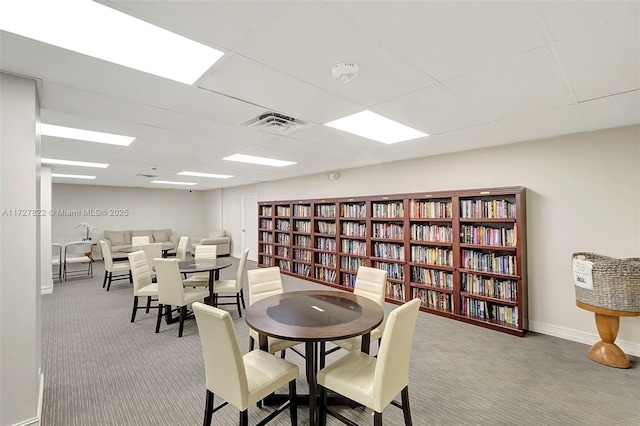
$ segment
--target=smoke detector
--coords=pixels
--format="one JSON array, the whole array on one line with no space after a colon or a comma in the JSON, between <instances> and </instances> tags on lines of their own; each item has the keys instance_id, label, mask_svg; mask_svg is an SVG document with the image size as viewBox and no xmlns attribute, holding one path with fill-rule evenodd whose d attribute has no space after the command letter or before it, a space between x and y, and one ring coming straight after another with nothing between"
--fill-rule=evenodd
<instances>
[{"instance_id":1,"label":"smoke detector","mask_svg":"<svg viewBox=\"0 0 640 426\"><path fill-rule=\"evenodd\" d=\"M345 83L349 82L358 75L359 71L359 66L353 62L345 61L333 65L332 69L332 73L335 78Z\"/></svg>"}]
</instances>

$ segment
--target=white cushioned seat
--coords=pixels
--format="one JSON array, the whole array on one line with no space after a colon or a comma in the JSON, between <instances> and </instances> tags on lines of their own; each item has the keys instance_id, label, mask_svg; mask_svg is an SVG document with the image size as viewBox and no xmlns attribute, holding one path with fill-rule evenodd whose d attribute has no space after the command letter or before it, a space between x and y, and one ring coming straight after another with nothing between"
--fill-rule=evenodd
<instances>
[{"instance_id":1,"label":"white cushioned seat","mask_svg":"<svg viewBox=\"0 0 640 426\"><path fill-rule=\"evenodd\" d=\"M131 322L135 321L136 314L138 309L146 309L147 314L152 307L151 303L154 297L157 298L158 294L158 288L157 284L152 282L151 273L151 269L149 266L145 251L137 251L128 254L129 263L130 263L133 282L133 293L134 297L133 310L131 318ZM146 307L138 308L139 297L147 297L147 302ZM153 308L158 308L158 306L153 306Z\"/></svg>"},{"instance_id":2,"label":"white cushioned seat","mask_svg":"<svg viewBox=\"0 0 640 426\"><path fill-rule=\"evenodd\" d=\"M196 246L194 257L196 264L198 261L215 260L216 258L216 246ZM188 278L183 281L185 286L207 287L209 283L210 272L199 272L193 274Z\"/></svg>"}]
</instances>

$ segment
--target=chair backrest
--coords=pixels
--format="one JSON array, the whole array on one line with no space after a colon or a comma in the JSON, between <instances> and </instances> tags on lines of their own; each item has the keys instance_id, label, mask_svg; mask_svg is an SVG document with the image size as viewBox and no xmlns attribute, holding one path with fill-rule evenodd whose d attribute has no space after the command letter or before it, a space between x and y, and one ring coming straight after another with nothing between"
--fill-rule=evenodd
<instances>
[{"instance_id":1,"label":"chair backrest","mask_svg":"<svg viewBox=\"0 0 640 426\"><path fill-rule=\"evenodd\" d=\"M108 272L112 272L113 268L113 261L111 251L108 244L105 240L99 240L100 248L101 246L102 255L104 263L105 270Z\"/></svg>"},{"instance_id":2,"label":"chair backrest","mask_svg":"<svg viewBox=\"0 0 640 426\"><path fill-rule=\"evenodd\" d=\"M189 237L183 236L179 238L179 241L178 246L176 250L176 258L179 260L185 260L186 258L187 249L189 242Z\"/></svg>"},{"instance_id":3,"label":"chair backrest","mask_svg":"<svg viewBox=\"0 0 640 426\"><path fill-rule=\"evenodd\" d=\"M173 259L155 258L154 263L158 288L158 299L159 303L166 305L182 306L184 303L184 288L180 273L177 259Z\"/></svg>"},{"instance_id":4,"label":"chair backrest","mask_svg":"<svg viewBox=\"0 0 640 426\"><path fill-rule=\"evenodd\" d=\"M375 268L363 266L359 266L354 286L354 294L368 298L374 301L384 308L386 288L388 275L387 271Z\"/></svg>"},{"instance_id":5,"label":"chair backrest","mask_svg":"<svg viewBox=\"0 0 640 426\"><path fill-rule=\"evenodd\" d=\"M236 291L240 291L243 287L244 277L246 273L246 264L249 252L249 249L245 249L241 257L238 267L236 278Z\"/></svg>"},{"instance_id":6,"label":"chair backrest","mask_svg":"<svg viewBox=\"0 0 640 426\"><path fill-rule=\"evenodd\" d=\"M421 300L418 297L393 310L388 316L385 329L377 356L377 361L374 374L373 392L374 398L374 410L381 412L409 382L409 367L413 338L417 316Z\"/></svg>"},{"instance_id":7,"label":"chair backrest","mask_svg":"<svg viewBox=\"0 0 640 426\"><path fill-rule=\"evenodd\" d=\"M195 246L195 251L194 258L195 260L216 259L217 255L217 245L206 245L200 244Z\"/></svg>"},{"instance_id":8,"label":"chair backrest","mask_svg":"<svg viewBox=\"0 0 640 426\"><path fill-rule=\"evenodd\" d=\"M87 256L90 257L92 245L91 241L76 241L74 242L70 242L65 244L64 249L64 258L73 257L83 257ZM91 259L86 260L90 261Z\"/></svg>"},{"instance_id":9,"label":"chair backrest","mask_svg":"<svg viewBox=\"0 0 640 426\"><path fill-rule=\"evenodd\" d=\"M130 264L133 283L134 297L138 292L139 290L148 285L152 284L151 270L147 260L146 253L143 251L138 251L127 254Z\"/></svg>"},{"instance_id":10,"label":"chair backrest","mask_svg":"<svg viewBox=\"0 0 640 426\"><path fill-rule=\"evenodd\" d=\"M149 236L133 236L131 239L133 248L135 249L139 249L143 245L150 244L150 240Z\"/></svg>"},{"instance_id":11,"label":"chair backrest","mask_svg":"<svg viewBox=\"0 0 640 426\"><path fill-rule=\"evenodd\" d=\"M240 351L236 333L229 312L195 301L192 306L195 315L203 353L207 389L232 405L241 410L248 405L248 385L243 357Z\"/></svg>"},{"instance_id":12,"label":"chair backrest","mask_svg":"<svg viewBox=\"0 0 640 426\"><path fill-rule=\"evenodd\" d=\"M144 244L139 248L145 253L147 261L148 267L151 270L154 266L153 259L162 257L162 243L152 243L150 244Z\"/></svg>"},{"instance_id":13,"label":"chair backrest","mask_svg":"<svg viewBox=\"0 0 640 426\"><path fill-rule=\"evenodd\" d=\"M61 263L62 259L62 252L63 248L62 244L58 243L52 243L52 264L53 264L57 265Z\"/></svg>"},{"instance_id":14,"label":"chair backrest","mask_svg":"<svg viewBox=\"0 0 640 426\"><path fill-rule=\"evenodd\" d=\"M281 279L279 267L266 268L254 269L247 271L249 297L249 305L272 295L283 293L283 287Z\"/></svg>"}]
</instances>

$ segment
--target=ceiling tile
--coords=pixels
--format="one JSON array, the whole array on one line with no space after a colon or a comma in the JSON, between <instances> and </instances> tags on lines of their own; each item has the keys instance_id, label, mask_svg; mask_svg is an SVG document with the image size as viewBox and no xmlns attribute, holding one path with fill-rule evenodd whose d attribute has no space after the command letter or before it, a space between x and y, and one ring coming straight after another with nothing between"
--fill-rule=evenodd
<instances>
[{"instance_id":1,"label":"ceiling tile","mask_svg":"<svg viewBox=\"0 0 640 426\"><path fill-rule=\"evenodd\" d=\"M382 47L365 33L354 27L338 13L322 2L312 2L304 1L293 3L279 14L275 19L262 27L259 32L238 46L237 52L259 62L368 107L428 85L433 84L433 80L417 69ZM331 66L342 61L353 61L361 68L359 76L346 84L332 77Z\"/></svg>"},{"instance_id":2,"label":"ceiling tile","mask_svg":"<svg viewBox=\"0 0 640 426\"><path fill-rule=\"evenodd\" d=\"M636 1L540 1L535 4L540 9L547 27L553 39L557 41L567 37L596 27L640 11L640 2Z\"/></svg>"},{"instance_id":3,"label":"ceiling tile","mask_svg":"<svg viewBox=\"0 0 640 426\"><path fill-rule=\"evenodd\" d=\"M256 115L264 111L262 108L232 97L215 93L209 90L196 87L189 87L182 95L179 101L175 103L171 109L174 111L194 116L229 124L239 124Z\"/></svg>"},{"instance_id":4,"label":"ceiling tile","mask_svg":"<svg viewBox=\"0 0 640 426\"><path fill-rule=\"evenodd\" d=\"M436 134L489 122L487 118L478 112L472 107L445 88L440 85L433 85L428 87L373 107L371 110L384 116L431 135Z\"/></svg>"},{"instance_id":5,"label":"ceiling tile","mask_svg":"<svg viewBox=\"0 0 640 426\"><path fill-rule=\"evenodd\" d=\"M561 61L566 71L571 85L579 101L587 100L640 88L640 15L636 14L599 27L591 31L568 38L557 43L556 47Z\"/></svg>"},{"instance_id":6,"label":"ceiling tile","mask_svg":"<svg viewBox=\"0 0 640 426\"><path fill-rule=\"evenodd\" d=\"M580 103L579 107L586 121L588 130L593 130L637 124L640 124L640 89L634 91L613 96L606 97Z\"/></svg>"},{"instance_id":7,"label":"ceiling tile","mask_svg":"<svg viewBox=\"0 0 640 426\"><path fill-rule=\"evenodd\" d=\"M546 44L544 37L534 16L525 2L479 2L429 1L403 2L401 7L395 2L352 2L330 2L331 6L343 13L382 43L392 49L439 81L446 80L478 69Z\"/></svg>"},{"instance_id":8,"label":"ceiling tile","mask_svg":"<svg viewBox=\"0 0 640 426\"><path fill-rule=\"evenodd\" d=\"M582 132L587 130L577 105L570 105L561 107L545 110L506 119L498 122L499 124L507 129L520 140L526 140L546 138L566 134Z\"/></svg>"},{"instance_id":9,"label":"ceiling tile","mask_svg":"<svg viewBox=\"0 0 640 426\"><path fill-rule=\"evenodd\" d=\"M224 66L219 69L201 82L201 87L242 99L262 107L266 110L272 110L299 119L316 123L324 123L361 110L362 106L349 101L273 69L241 56L234 56L227 61Z\"/></svg>"},{"instance_id":10,"label":"ceiling tile","mask_svg":"<svg viewBox=\"0 0 640 426\"><path fill-rule=\"evenodd\" d=\"M465 76L456 78L443 83L448 88L493 120L498 120L527 113L533 111L571 104L572 100L560 71L548 47L544 47L526 53L499 64L493 65L482 70Z\"/></svg>"}]
</instances>

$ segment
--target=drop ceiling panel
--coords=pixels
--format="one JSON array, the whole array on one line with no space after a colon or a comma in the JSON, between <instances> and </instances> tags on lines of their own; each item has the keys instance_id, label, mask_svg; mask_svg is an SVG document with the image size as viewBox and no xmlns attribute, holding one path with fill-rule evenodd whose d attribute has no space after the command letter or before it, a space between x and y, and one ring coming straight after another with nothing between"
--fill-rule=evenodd
<instances>
[{"instance_id":1,"label":"drop ceiling panel","mask_svg":"<svg viewBox=\"0 0 640 426\"><path fill-rule=\"evenodd\" d=\"M548 47L543 47L518 56L501 63L493 65L477 72L442 83L459 96L474 105L478 110L494 120L498 120L538 110L571 104L572 100L560 71Z\"/></svg>"},{"instance_id":2,"label":"drop ceiling panel","mask_svg":"<svg viewBox=\"0 0 640 426\"><path fill-rule=\"evenodd\" d=\"M636 14L599 27L595 30L577 35L558 42L556 47L569 79L579 101L588 100L612 94L619 93L640 88L640 15Z\"/></svg>"},{"instance_id":3,"label":"drop ceiling panel","mask_svg":"<svg viewBox=\"0 0 640 426\"><path fill-rule=\"evenodd\" d=\"M545 39L531 11L525 2L403 2L401 6L394 2L353 2L331 2L330 5L344 14L385 45L390 47L409 62L418 66L439 81L462 75L546 44Z\"/></svg>"},{"instance_id":4,"label":"drop ceiling panel","mask_svg":"<svg viewBox=\"0 0 640 426\"><path fill-rule=\"evenodd\" d=\"M77 53L0 31L0 43L2 47L2 55L0 55L0 66L3 70L53 83L76 88L162 108L169 108L185 85L166 79Z\"/></svg>"},{"instance_id":5,"label":"drop ceiling panel","mask_svg":"<svg viewBox=\"0 0 640 426\"><path fill-rule=\"evenodd\" d=\"M322 2L294 2L252 37L238 46L238 52L259 62L344 97L367 106L376 104L428 85L433 84L433 80L382 47L366 34L351 25L339 14ZM338 81L331 75L331 69L334 64L343 61L353 61L360 66L360 75L347 84Z\"/></svg>"},{"instance_id":6,"label":"drop ceiling panel","mask_svg":"<svg viewBox=\"0 0 640 426\"><path fill-rule=\"evenodd\" d=\"M574 105L570 105L561 107L540 111L503 120L498 123L507 129L520 140L526 140L546 138L561 135L586 131L587 129L581 116L578 107Z\"/></svg>"},{"instance_id":7,"label":"drop ceiling panel","mask_svg":"<svg viewBox=\"0 0 640 426\"><path fill-rule=\"evenodd\" d=\"M229 124L239 124L245 121L249 118L257 115L264 111L262 108L232 97L212 92L208 90L195 87L189 87L185 91L180 101L173 105L172 110L176 112Z\"/></svg>"},{"instance_id":8,"label":"drop ceiling panel","mask_svg":"<svg viewBox=\"0 0 640 426\"><path fill-rule=\"evenodd\" d=\"M219 69L201 82L201 87L217 92L230 95L295 118L316 123L327 122L364 109L361 105L349 101L254 61L240 56L234 56L227 61L224 66Z\"/></svg>"},{"instance_id":9,"label":"drop ceiling panel","mask_svg":"<svg viewBox=\"0 0 640 426\"><path fill-rule=\"evenodd\" d=\"M151 1L109 1L105 0L99 2L109 4L118 9L159 26L212 46L230 50L249 33L270 19L289 3L289 1Z\"/></svg>"},{"instance_id":10,"label":"drop ceiling panel","mask_svg":"<svg viewBox=\"0 0 640 426\"><path fill-rule=\"evenodd\" d=\"M580 103L579 107L586 121L588 130L593 130L637 124L640 124L640 90L630 92L617 95L611 96Z\"/></svg>"},{"instance_id":11,"label":"drop ceiling panel","mask_svg":"<svg viewBox=\"0 0 640 426\"><path fill-rule=\"evenodd\" d=\"M433 85L428 87L373 107L371 110L384 116L402 123L431 135L436 134L489 122L489 120L464 101L440 85Z\"/></svg>"},{"instance_id":12,"label":"drop ceiling panel","mask_svg":"<svg viewBox=\"0 0 640 426\"><path fill-rule=\"evenodd\" d=\"M535 3L541 12L547 27L553 39L557 41L572 35L580 33L594 28L640 11L640 2L636 1L541 1Z\"/></svg>"}]
</instances>

